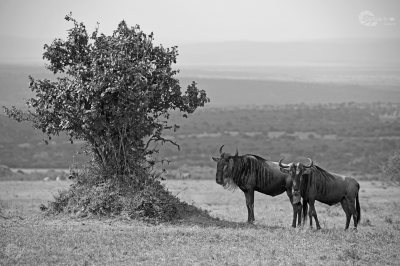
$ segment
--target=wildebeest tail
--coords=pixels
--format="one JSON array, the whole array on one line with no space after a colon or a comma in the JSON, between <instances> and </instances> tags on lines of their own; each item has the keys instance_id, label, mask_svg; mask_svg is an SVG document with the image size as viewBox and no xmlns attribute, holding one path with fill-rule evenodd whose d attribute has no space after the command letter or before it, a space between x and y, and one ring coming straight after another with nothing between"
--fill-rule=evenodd
<instances>
[{"instance_id":1,"label":"wildebeest tail","mask_svg":"<svg viewBox=\"0 0 400 266\"><path fill-rule=\"evenodd\" d=\"M357 219L357 223L358 225L361 219L361 212L359 200L359 184L358 186L358 191L356 197L356 203Z\"/></svg>"}]
</instances>

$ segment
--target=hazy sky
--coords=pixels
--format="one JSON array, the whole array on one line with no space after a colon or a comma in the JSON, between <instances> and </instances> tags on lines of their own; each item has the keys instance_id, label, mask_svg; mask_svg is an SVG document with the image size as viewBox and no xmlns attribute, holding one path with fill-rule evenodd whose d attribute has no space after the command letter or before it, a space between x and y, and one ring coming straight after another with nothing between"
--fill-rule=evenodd
<instances>
[{"instance_id":1,"label":"hazy sky","mask_svg":"<svg viewBox=\"0 0 400 266\"><path fill-rule=\"evenodd\" d=\"M90 32L95 29L96 22L100 22L100 31L109 34L117 27L118 22L124 19L130 25L139 24L146 33L154 31L156 42L168 45L196 42L207 42L240 40L251 41L284 41L318 39L335 38L358 38L362 37L375 38L387 37L400 38L400 1L396 0L359 0L355 1L345 0L278 0L274 1L258 0L152 0L135 1L129 0L98 1L70 0L66 1L46 0L0 0L0 35L15 36L51 40L57 37L65 38L67 29L73 24L67 22L63 19L66 14L72 11L74 17L80 21L84 22ZM359 13L366 10L371 11L379 23L375 26L368 26L360 24Z\"/></svg>"}]
</instances>

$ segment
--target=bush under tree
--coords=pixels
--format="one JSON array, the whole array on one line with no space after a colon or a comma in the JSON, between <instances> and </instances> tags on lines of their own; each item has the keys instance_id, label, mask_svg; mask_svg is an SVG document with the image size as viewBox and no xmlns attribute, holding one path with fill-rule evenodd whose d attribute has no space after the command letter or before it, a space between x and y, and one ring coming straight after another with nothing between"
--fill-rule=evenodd
<instances>
[{"instance_id":1,"label":"bush under tree","mask_svg":"<svg viewBox=\"0 0 400 266\"><path fill-rule=\"evenodd\" d=\"M176 61L178 53L177 47L166 48L153 45L153 34L146 35L138 25L129 28L125 21L120 22L116 30L109 36L99 33L97 29L89 35L84 24L77 22L70 13L65 19L73 23L66 40L56 39L49 45L45 45L43 58L49 61L47 68L55 74L54 80L37 80L30 76L30 88L36 95L27 101L27 110L20 110L15 107L5 108L7 115L19 121L27 121L47 135L48 139L63 132L67 134L70 141L82 140L87 143L85 151L92 157L91 165L77 175L76 181L69 190L62 193L49 206L52 211L89 214L113 214L128 213L131 217L140 214L147 217L155 216L166 217L177 211L178 200L162 187L157 180L157 175L149 173L151 164L146 159L158 152L156 143L169 142L179 147L174 141L164 138L162 134L166 130L176 130L180 126L169 124L170 110L177 110L185 117L209 101L204 90L199 90L194 82L188 86L186 91L182 93L179 81L175 76L179 72L171 67ZM166 210L168 215L163 215Z\"/></svg>"}]
</instances>

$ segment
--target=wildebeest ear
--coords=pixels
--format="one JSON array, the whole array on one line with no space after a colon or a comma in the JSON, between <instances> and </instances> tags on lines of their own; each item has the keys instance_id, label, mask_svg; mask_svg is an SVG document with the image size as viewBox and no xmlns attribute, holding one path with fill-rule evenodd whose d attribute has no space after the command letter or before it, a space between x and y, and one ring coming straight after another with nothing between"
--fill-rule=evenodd
<instances>
[{"instance_id":1,"label":"wildebeest ear","mask_svg":"<svg viewBox=\"0 0 400 266\"><path fill-rule=\"evenodd\" d=\"M216 162L217 162L221 159L220 158L212 157L212 160Z\"/></svg>"}]
</instances>

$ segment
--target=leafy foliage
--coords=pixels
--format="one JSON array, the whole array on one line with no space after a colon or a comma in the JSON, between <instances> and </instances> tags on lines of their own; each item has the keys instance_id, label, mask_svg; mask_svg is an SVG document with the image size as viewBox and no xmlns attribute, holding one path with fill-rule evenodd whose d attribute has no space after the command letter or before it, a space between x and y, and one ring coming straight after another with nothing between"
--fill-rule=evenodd
<instances>
[{"instance_id":1,"label":"leafy foliage","mask_svg":"<svg viewBox=\"0 0 400 266\"><path fill-rule=\"evenodd\" d=\"M395 152L388 160L387 164L384 168L383 170L385 179L398 185L400 185L400 152Z\"/></svg>"},{"instance_id":2,"label":"leafy foliage","mask_svg":"<svg viewBox=\"0 0 400 266\"><path fill-rule=\"evenodd\" d=\"M180 126L168 124L169 111L175 109L182 112L184 117L209 101L204 91L197 88L194 81L183 94L179 82L174 76L179 72L172 68L178 54L177 47L167 48L153 45L153 34L147 35L138 26L128 27L125 21L121 22L110 37L99 33L97 28L90 36L87 32L84 23L78 23L70 14L64 18L75 25L68 31L67 40L55 39L52 44L44 46L43 58L49 61L47 68L57 76L55 81L47 79L39 80L30 77L30 88L36 96L27 101L28 111L23 111L14 107L5 109L9 116L19 121L29 121L49 137L66 132L70 140L85 140L89 145L89 151L106 176L111 177L110 173L114 173L114 177L134 176L142 168L146 155L159 151L151 142L167 142L176 143L163 137L161 132L171 129L175 130Z\"/></svg>"}]
</instances>

